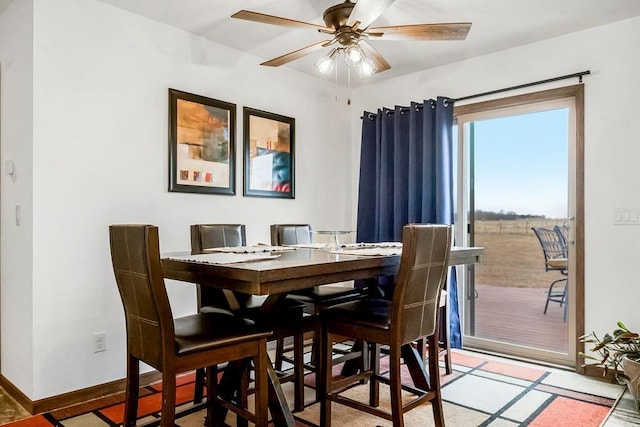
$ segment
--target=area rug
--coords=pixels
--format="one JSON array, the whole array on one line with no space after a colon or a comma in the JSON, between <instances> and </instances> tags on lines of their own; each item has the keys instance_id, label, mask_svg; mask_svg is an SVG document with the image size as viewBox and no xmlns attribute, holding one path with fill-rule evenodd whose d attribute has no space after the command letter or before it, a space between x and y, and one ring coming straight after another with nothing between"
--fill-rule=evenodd
<instances>
[{"instance_id":1,"label":"area rug","mask_svg":"<svg viewBox=\"0 0 640 427\"><path fill-rule=\"evenodd\" d=\"M624 390L623 387L571 373L455 349L452 353L453 373L449 375L441 374L443 402L446 425L456 427L487 426L596 427L601 425ZM97 409L82 413L64 410L39 415L5 425L12 427L40 426L91 427L116 426L122 422L124 406L120 401ZM179 405L177 410L186 413L175 422L181 427L199 427L203 425L204 411L193 407L193 375L180 377L177 395ZM332 408L332 422L334 426L366 427L391 426L391 422L333 403ZM138 425L159 420L161 388L158 384L145 388L145 395L140 398ZM294 414L298 427L313 427L319 424L319 404L313 403L314 389L314 379L312 374L306 377L307 390L305 394L307 401L305 411ZM434 426L431 405L425 404L405 414L405 426ZM366 401L368 389L367 385L354 388L348 391L351 397ZM381 407L389 407L388 392L381 385ZM293 396L290 383L282 386L289 399ZM230 416L227 421L230 426L235 426L234 419Z\"/></svg>"}]
</instances>

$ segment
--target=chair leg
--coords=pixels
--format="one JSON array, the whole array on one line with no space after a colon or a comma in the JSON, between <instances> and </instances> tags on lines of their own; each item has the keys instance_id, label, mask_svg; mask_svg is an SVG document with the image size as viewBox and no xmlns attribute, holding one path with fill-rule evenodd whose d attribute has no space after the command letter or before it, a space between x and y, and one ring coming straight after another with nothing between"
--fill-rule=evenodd
<instances>
[{"instance_id":1,"label":"chair leg","mask_svg":"<svg viewBox=\"0 0 640 427\"><path fill-rule=\"evenodd\" d=\"M128 354L127 367L127 375L125 397L125 410L123 427L131 427L136 425L139 388L139 363L138 359Z\"/></svg>"},{"instance_id":2,"label":"chair leg","mask_svg":"<svg viewBox=\"0 0 640 427\"><path fill-rule=\"evenodd\" d=\"M432 336L428 338L429 366L429 377L430 389L435 395L435 396L431 403L434 415L435 426L440 427L444 426L444 413L442 403L439 365L438 360L438 343L437 332Z\"/></svg>"},{"instance_id":3,"label":"chair leg","mask_svg":"<svg viewBox=\"0 0 640 427\"><path fill-rule=\"evenodd\" d=\"M369 380L370 384L369 386L370 390L370 399L369 405L373 407L379 407L379 383L378 376L380 373L380 352L381 348L380 344L376 343L372 343L370 346L369 363L369 367L373 373ZM368 347L367 343L363 343L363 350Z\"/></svg>"},{"instance_id":4,"label":"chair leg","mask_svg":"<svg viewBox=\"0 0 640 427\"><path fill-rule=\"evenodd\" d=\"M328 396L332 391L332 349L333 345L329 331L324 331L321 335L321 342L320 349L322 357L320 361L322 364L320 371L320 381L318 381L318 373L316 373L316 382L320 388L319 392L321 397L320 421L320 425L326 427L331 427L331 402L328 398Z\"/></svg>"},{"instance_id":5,"label":"chair leg","mask_svg":"<svg viewBox=\"0 0 640 427\"><path fill-rule=\"evenodd\" d=\"M213 427L215 418L215 412L217 404L217 388L215 383L217 382L217 366L212 366L207 368L206 369L207 373L206 377L207 399L207 408L205 422L205 427Z\"/></svg>"},{"instance_id":6,"label":"chair leg","mask_svg":"<svg viewBox=\"0 0 640 427\"><path fill-rule=\"evenodd\" d=\"M564 297L566 292L567 280L566 278L562 278L552 282L549 286L547 293L547 296L544 311L543 313L546 314L547 313L548 305L550 301L559 302L562 307L562 305L565 299ZM553 293L554 291L554 286L559 283L564 281L565 283L565 287L563 291L562 299L560 300L553 299L554 297Z\"/></svg>"},{"instance_id":7,"label":"chair leg","mask_svg":"<svg viewBox=\"0 0 640 427\"><path fill-rule=\"evenodd\" d=\"M317 369L319 361L318 361L321 349L320 348L320 341L321 337L320 336L322 332L320 328L318 328L313 332L314 334L312 343L311 358L310 363L313 367Z\"/></svg>"},{"instance_id":8,"label":"chair leg","mask_svg":"<svg viewBox=\"0 0 640 427\"><path fill-rule=\"evenodd\" d=\"M255 410L256 426L266 426L268 419L268 385L267 368L268 360L266 350L266 340L262 340L258 345L259 349L258 355L254 357L255 389Z\"/></svg>"},{"instance_id":9,"label":"chair leg","mask_svg":"<svg viewBox=\"0 0 640 427\"><path fill-rule=\"evenodd\" d=\"M293 335L294 343L294 412L302 412L304 409L304 334L301 332Z\"/></svg>"},{"instance_id":10,"label":"chair leg","mask_svg":"<svg viewBox=\"0 0 640 427\"><path fill-rule=\"evenodd\" d=\"M401 354L399 346L391 346L389 366L390 383L389 387L390 391L392 419L393 425L395 427L404 427L402 400L401 391L402 391L401 376Z\"/></svg>"},{"instance_id":11,"label":"chair leg","mask_svg":"<svg viewBox=\"0 0 640 427\"><path fill-rule=\"evenodd\" d=\"M284 339L277 339L276 342L276 349L274 365L274 369L277 371L282 371L283 367L284 345Z\"/></svg>"},{"instance_id":12,"label":"chair leg","mask_svg":"<svg viewBox=\"0 0 640 427\"><path fill-rule=\"evenodd\" d=\"M201 403L203 398L203 390L205 382L205 368L200 368L196 370L194 390L194 403L197 404Z\"/></svg>"},{"instance_id":13,"label":"chair leg","mask_svg":"<svg viewBox=\"0 0 640 427\"><path fill-rule=\"evenodd\" d=\"M176 373L172 371L168 372L162 372L162 394L161 417L161 427L175 427L175 412L176 390Z\"/></svg>"},{"instance_id":14,"label":"chair leg","mask_svg":"<svg viewBox=\"0 0 640 427\"><path fill-rule=\"evenodd\" d=\"M452 372L452 367L451 354L449 342L447 340L446 344L445 342L446 350L444 350L444 354L445 374L449 376Z\"/></svg>"},{"instance_id":15,"label":"chair leg","mask_svg":"<svg viewBox=\"0 0 640 427\"><path fill-rule=\"evenodd\" d=\"M547 296L544 310L543 314L546 314L547 312L550 296L550 290L548 290L548 292Z\"/></svg>"},{"instance_id":16,"label":"chair leg","mask_svg":"<svg viewBox=\"0 0 640 427\"><path fill-rule=\"evenodd\" d=\"M311 361L310 361L315 373L316 384L315 391L315 402L320 402L323 397L320 393L319 381L321 380L320 373L324 366L323 359L323 352L321 344L322 334L322 327L320 323L315 329L313 333L312 350L311 357Z\"/></svg>"},{"instance_id":17,"label":"chair leg","mask_svg":"<svg viewBox=\"0 0 640 427\"><path fill-rule=\"evenodd\" d=\"M444 352L444 362L446 375L450 375L452 372L451 349L450 342L450 333L449 314L448 305L445 305L439 308L438 316L439 316L438 324L440 325L438 335L436 335L439 348L439 354Z\"/></svg>"},{"instance_id":18,"label":"chair leg","mask_svg":"<svg viewBox=\"0 0 640 427\"><path fill-rule=\"evenodd\" d=\"M246 361L248 362L242 364L243 368L242 373L240 379L240 387L238 393L238 406L244 409L248 409L248 400L249 378L251 369L251 365L250 361ZM236 423L237 427L248 427L248 422L245 418L237 417Z\"/></svg>"}]
</instances>

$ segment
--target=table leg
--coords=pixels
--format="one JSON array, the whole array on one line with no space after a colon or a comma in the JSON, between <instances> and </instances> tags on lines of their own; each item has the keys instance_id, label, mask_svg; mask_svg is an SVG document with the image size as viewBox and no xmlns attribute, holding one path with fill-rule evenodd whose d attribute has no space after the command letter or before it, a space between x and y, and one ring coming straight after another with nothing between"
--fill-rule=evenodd
<instances>
[{"instance_id":1,"label":"table leg","mask_svg":"<svg viewBox=\"0 0 640 427\"><path fill-rule=\"evenodd\" d=\"M408 369L414 384L418 388L427 391L431 390L429 376L426 370L424 363L416 349L410 344L404 344L401 349L401 355Z\"/></svg>"},{"instance_id":2,"label":"table leg","mask_svg":"<svg viewBox=\"0 0 640 427\"><path fill-rule=\"evenodd\" d=\"M291 411L289 407L282 389L277 375L271 363L269 363L267 369L269 387L268 388L268 403L270 412L273 419L273 424L277 427L283 426L290 427L295 427L296 424Z\"/></svg>"},{"instance_id":3,"label":"table leg","mask_svg":"<svg viewBox=\"0 0 640 427\"><path fill-rule=\"evenodd\" d=\"M367 360L366 355L362 355L364 356L345 361L345 362L341 371L341 375L344 377L352 376L358 373L362 369L362 365L363 361ZM352 353L359 353L363 352L366 348L362 340L356 340L353 345L350 351Z\"/></svg>"},{"instance_id":4,"label":"table leg","mask_svg":"<svg viewBox=\"0 0 640 427\"><path fill-rule=\"evenodd\" d=\"M295 427L296 424L280 384L277 374L270 360L267 365L268 387L268 405L273 421L274 426L279 427ZM237 401L241 398L239 388L242 382L241 379L243 371L249 367L244 361L236 361L228 364L220 381L218 388L218 393L226 400ZM227 414L227 410L223 409L216 411L217 418L213 425L224 425L224 420Z\"/></svg>"}]
</instances>

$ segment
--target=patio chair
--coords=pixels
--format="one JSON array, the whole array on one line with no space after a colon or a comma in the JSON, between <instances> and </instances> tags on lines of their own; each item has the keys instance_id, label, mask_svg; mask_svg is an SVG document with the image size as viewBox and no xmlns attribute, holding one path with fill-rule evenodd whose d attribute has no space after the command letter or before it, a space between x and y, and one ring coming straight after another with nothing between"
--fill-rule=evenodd
<instances>
[{"instance_id":1,"label":"patio chair","mask_svg":"<svg viewBox=\"0 0 640 427\"><path fill-rule=\"evenodd\" d=\"M547 313L549 302L555 302L559 303L561 307L564 307L564 320L566 321L567 286L568 280L568 264L566 240L562 233L555 229L549 229L540 227L536 228L534 226L533 230L541 245L544 257L545 265L545 272L550 271L556 271L565 277L560 278L555 280L550 283L547 293L547 297L543 314Z\"/></svg>"},{"instance_id":2,"label":"patio chair","mask_svg":"<svg viewBox=\"0 0 640 427\"><path fill-rule=\"evenodd\" d=\"M558 235L560 239L560 242L564 249L565 254L565 258L567 257L568 253L567 251L568 247L568 227L565 223L565 225L559 226L558 225L554 226L554 231L559 234Z\"/></svg>"}]
</instances>

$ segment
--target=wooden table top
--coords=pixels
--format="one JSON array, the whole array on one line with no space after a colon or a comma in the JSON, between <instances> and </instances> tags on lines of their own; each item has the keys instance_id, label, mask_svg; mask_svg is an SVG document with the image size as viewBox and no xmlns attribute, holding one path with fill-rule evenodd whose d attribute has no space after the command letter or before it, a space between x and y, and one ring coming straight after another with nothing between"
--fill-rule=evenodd
<instances>
[{"instance_id":1,"label":"wooden table top","mask_svg":"<svg viewBox=\"0 0 640 427\"><path fill-rule=\"evenodd\" d=\"M279 252L280 256L274 259L230 264L209 264L168 258L172 256L189 255L190 252L163 254L162 265L164 278L201 284L256 295L268 295L304 289L319 285L334 283L350 280L364 279L382 275L394 275L399 268L400 256L360 256L331 253L323 250L298 248L294 250ZM451 252L449 265L456 265L476 263L480 261L484 251L482 247L454 247Z\"/></svg>"}]
</instances>

